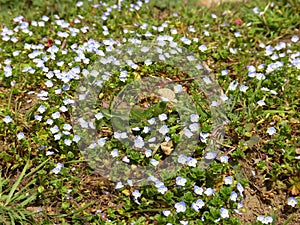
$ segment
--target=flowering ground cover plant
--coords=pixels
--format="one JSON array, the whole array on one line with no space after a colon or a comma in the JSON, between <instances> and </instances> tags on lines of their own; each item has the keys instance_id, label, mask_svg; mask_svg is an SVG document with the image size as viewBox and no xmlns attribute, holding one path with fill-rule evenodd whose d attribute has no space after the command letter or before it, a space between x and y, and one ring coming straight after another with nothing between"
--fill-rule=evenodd
<instances>
[{"instance_id":1,"label":"flowering ground cover plant","mask_svg":"<svg viewBox=\"0 0 300 225\"><path fill-rule=\"evenodd\" d=\"M299 99L300 67L300 5L298 1L252 1L237 4L227 3L211 9L198 5L196 1L182 2L181 1L122 1L120 6L116 1L85 1L81 2L33 1L11 4L3 2L5 9L1 14L0 71L0 161L1 165L0 184L0 224L7 224L300 224L300 189Z\"/></svg>"}]
</instances>

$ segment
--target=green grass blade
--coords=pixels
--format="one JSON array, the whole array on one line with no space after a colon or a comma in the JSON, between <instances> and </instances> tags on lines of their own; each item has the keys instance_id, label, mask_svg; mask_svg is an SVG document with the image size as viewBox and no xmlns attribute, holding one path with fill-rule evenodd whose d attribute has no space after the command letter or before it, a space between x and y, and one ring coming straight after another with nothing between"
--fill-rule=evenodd
<instances>
[{"instance_id":1,"label":"green grass blade","mask_svg":"<svg viewBox=\"0 0 300 225\"><path fill-rule=\"evenodd\" d=\"M23 179L27 169L29 165L29 161L28 160L24 167L19 177L12 187L8 195L8 198L6 200L5 205L8 205L11 201L12 197L20 183L22 179Z\"/></svg>"}]
</instances>

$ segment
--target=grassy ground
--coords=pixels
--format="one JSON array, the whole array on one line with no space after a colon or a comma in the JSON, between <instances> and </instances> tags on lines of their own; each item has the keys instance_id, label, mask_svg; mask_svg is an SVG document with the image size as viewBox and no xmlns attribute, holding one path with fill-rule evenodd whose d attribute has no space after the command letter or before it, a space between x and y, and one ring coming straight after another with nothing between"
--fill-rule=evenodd
<instances>
[{"instance_id":1,"label":"grassy ground","mask_svg":"<svg viewBox=\"0 0 300 225\"><path fill-rule=\"evenodd\" d=\"M195 0L184 4L180 1L154 1L129 4L126 0L120 12L114 2L100 3L85 0L82 4L71 1L20 1L11 2L0 0L1 9L0 74L0 224L292 224L300 224L300 140L299 93L300 71L300 4L298 0L280 1L253 1L237 4L223 4L219 7L208 9L198 5ZM102 76L103 86L101 92L97 92L97 100L90 113L97 112L96 130L110 153L117 148L120 162L126 156L132 164L149 165L164 161L181 143L184 124L176 108L160 101L151 95L139 93L140 102L136 103L137 109L130 112L133 118L130 122L131 127L140 127L143 132L137 130L133 133L140 136L143 143L151 137L144 129L150 127L148 119L165 117L169 139L163 139L149 158L146 153L137 154L133 147L122 144L115 137L111 108L120 90L130 83L149 77L164 77L167 83L173 83L193 100L198 118L191 121L199 125L195 132L198 142L192 154L173 177L153 182L156 184L139 187L125 183L111 182L91 166L100 159L93 158L88 164L83 150L77 145L78 135L73 129L74 116L72 102L86 71L93 69L99 60L110 54L112 48L117 49L129 42L140 40L154 40L161 34L191 52L208 66L220 86L228 120L220 154L206 170L199 167L207 146L206 135L213 137L213 114L209 107L209 96L176 65L168 66L158 62L149 65L139 61L137 68L128 65L121 68L128 73L122 82L120 71L114 71L108 82ZM108 67L102 66L98 70L102 71ZM167 93L176 94L169 88ZM163 88L161 82L156 87Z\"/></svg>"}]
</instances>

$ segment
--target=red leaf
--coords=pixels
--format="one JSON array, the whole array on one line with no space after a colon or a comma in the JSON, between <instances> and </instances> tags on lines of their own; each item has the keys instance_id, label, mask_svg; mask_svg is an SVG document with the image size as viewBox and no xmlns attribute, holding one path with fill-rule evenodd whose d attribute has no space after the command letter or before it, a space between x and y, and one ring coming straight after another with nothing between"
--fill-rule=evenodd
<instances>
[{"instance_id":1,"label":"red leaf","mask_svg":"<svg viewBox=\"0 0 300 225\"><path fill-rule=\"evenodd\" d=\"M238 19L235 19L235 24L238 25L242 25L243 23L243 22L240 18L236 18Z\"/></svg>"}]
</instances>

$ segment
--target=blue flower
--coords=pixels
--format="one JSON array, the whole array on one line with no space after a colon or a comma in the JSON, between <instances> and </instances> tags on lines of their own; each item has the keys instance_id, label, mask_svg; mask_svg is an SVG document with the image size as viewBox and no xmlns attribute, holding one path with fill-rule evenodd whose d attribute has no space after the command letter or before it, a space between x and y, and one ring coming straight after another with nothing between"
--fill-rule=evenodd
<instances>
[{"instance_id":1,"label":"blue flower","mask_svg":"<svg viewBox=\"0 0 300 225\"><path fill-rule=\"evenodd\" d=\"M293 37L292 35L291 41L294 42L294 43L299 41L299 37L295 35Z\"/></svg>"},{"instance_id":2,"label":"blue flower","mask_svg":"<svg viewBox=\"0 0 300 225\"><path fill-rule=\"evenodd\" d=\"M221 156L220 159L221 163L228 163L229 157L227 156Z\"/></svg>"},{"instance_id":3,"label":"blue flower","mask_svg":"<svg viewBox=\"0 0 300 225\"><path fill-rule=\"evenodd\" d=\"M230 196L230 200L235 202L237 200L238 194L234 191L233 190Z\"/></svg>"},{"instance_id":4,"label":"blue flower","mask_svg":"<svg viewBox=\"0 0 300 225\"><path fill-rule=\"evenodd\" d=\"M222 76L224 76L228 75L229 71L226 69L227 70L222 70L221 73Z\"/></svg>"},{"instance_id":5,"label":"blue flower","mask_svg":"<svg viewBox=\"0 0 300 225\"><path fill-rule=\"evenodd\" d=\"M291 207L295 207L298 203L298 200L294 197L290 197L288 200L288 205L293 206Z\"/></svg>"},{"instance_id":6,"label":"blue flower","mask_svg":"<svg viewBox=\"0 0 300 225\"><path fill-rule=\"evenodd\" d=\"M208 196L210 196L214 194L214 190L211 188L207 188L204 193L205 194Z\"/></svg>"},{"instance_id":7,"label":"blue flower","mask_svg":"<svg viewBox=\"0 0 300 225\"><path fill-rule=\"evenodd\" d=\"M159 130L159 134L160 133L164 135L168 133L169 131L169 127L168 129L167 125L163 125Z\"/></svg>"},{"instance_id":8,"label":"blue flower","mask_svg":"<svg viewBox=\"0 0 300 225\"><path fill-rule=\"evenodd\" d=\"M58 174L61 170L62 167L64 167L64 164L61 163L57 163L56 167L53 169L52 170L53 173Z\"/></svg>"},{"instance_id":9,"label":"blue flower","mask_svg":"<svg viewBox=\"0 0 300 225\"><path fill-rule=\"evenodd\" d=\"M233 182L233 180L231 176L228 176L224 178L224 181L225 185L231 185Z\"/></svg>"},{"instance_id":10,"label":"blue flower","mask_svg":"<svg viewBox=\"0 0 300 225\"><path fill-rule=\"evenodd\" d=\"M194 187L194 192L198 195L202 195L204 190L203 189L203 188L196 185Z\"/></svg>"},{"instance_id":11,"label":"blue flower","mask_svg":"<svg viewBox=\"0 0 300 225\"><path fill-rule=\"evenodd\" d=\"M176 184L180 186L185 186L185 185L187 181L186 179L181 177L177 177L176 180Z\"/></svg>"},{"instance_id":12,"label":"blue flower","mask_svg":"<svg viewBox=\"0 0 300 225\"><path fill-rule=\"evenodd\" d=\"M239 182L237 185L238 192L239 191L241 196L243 197L243 194L244 188Z\"/></svg>"},{"instance_id":13,"label":"blue flower","mask_svg":"<svg viewBox=\"0 0 300 225\"><path fill-rule=\"evenodd\" d=\"M199 209L203 208L205 204L203 201L204 200L198 199L196 202L192 203L192 208L197 212L199 212Z\"/></svg>"},{"instance_id":14,"label":"blue flower","mask_svg":"<svg viewBox=\"0 0 300 225\"><path fill-rule=\"evenodd\" d=\"M171 213L171 211L169 210L163 210L162 212L164 216L168 217Z\"/></svg>"},{"instance_id":15,"label":"blue flower","mask_svg":"<svg viewBox=\"0 0 300 225\"><path fill-rule=\"evenodd\" d=\"M229 213L228 209L222 208L220 210L220 214L222 218L229 218Z\"/></svg>"},{"instance_id":16,"label":"blue flower","mask_svg":"<svg viewBox=\"0 0 300 225\"><path fill-rule=\"evenodd\" d=\"M17 135L18 140L20 140L24 138L25 136L23 132L19 132Z\"/></svg>"},{"instance_id":17,"label":"blue flower","mask_svg":"<svg viewBox=\"0 0 300 225\"><path fill-rule=\"evenodd\" d=\"M143 148L144 146L144 141L142 137L140 136L138 136L134 141L134 146L137 148Z\"/></svg>"},{"instance_id":18,"label":"blue flower","mask_svg":"<svg viewBox=\"0 0 300 225\"><path fill-rule=\"evenodd\" d=\"M175 208L177 213L184 212L186 211L186 204L182 201L180 202L179 202L175 204Z\"/></svg>"},{"instance_id":19,"label":"blue flower","mask_svg":"<svg viewBox=\"0 0 300 225\"><path fill-rule=\"evenodd\" d=\"M140 197L141 197L141 192L140 194L139 190L135 190L132 192L132 196L136 199Z\"/></svg>"},{"instance_id":20,"label":"blue flower","mask_svg":"<svg viewBox=\"0 0 300 225\"><path fill-rule=\"evenodd\" d=\"M238 82L235 80L231 82L228 89L233 91L236 90L237 86L238 86Z\"/></svg>"},{"instance_id":21,"label":"blue flower","mask_svg":"<svg viewBox=\"0 0 300 225\"><path fill-rule=\"evenodd\" d=\"M191 122L196 123L199 121L199 115L195 114L191 114L190 117Z\"/></svg>"},{"instance_id":22,"label":"blue flower","mask_svg":"<svg viewBox=\"0 0 300 225\"><path fill-rule=\"evenodd\" d=\"M273 127L271 127L267 129L267 133L271 136L275 134L276 134L276 129Z\"/></svg>"},{"instance_id":23,"label":"blue flower","mask_svg":"<svg viewBox=\"0 0 300 225\"><path fill-rule=\"evenodd\" d=\"M124 187L125 186L121 183L123 182L118 182L115 187L115 189L120 189Z\"/></svg>"},{"instance_id":24,"label":"blue flower","mask_svg":"<svg viewBox=\"0 0 300 225\"><path fill-rule=\"evenodd\" d=\"M11 117L9 116L5 116L3 119L3 121L7 124L13 121Z\"/></svg>"}]
</instances>

